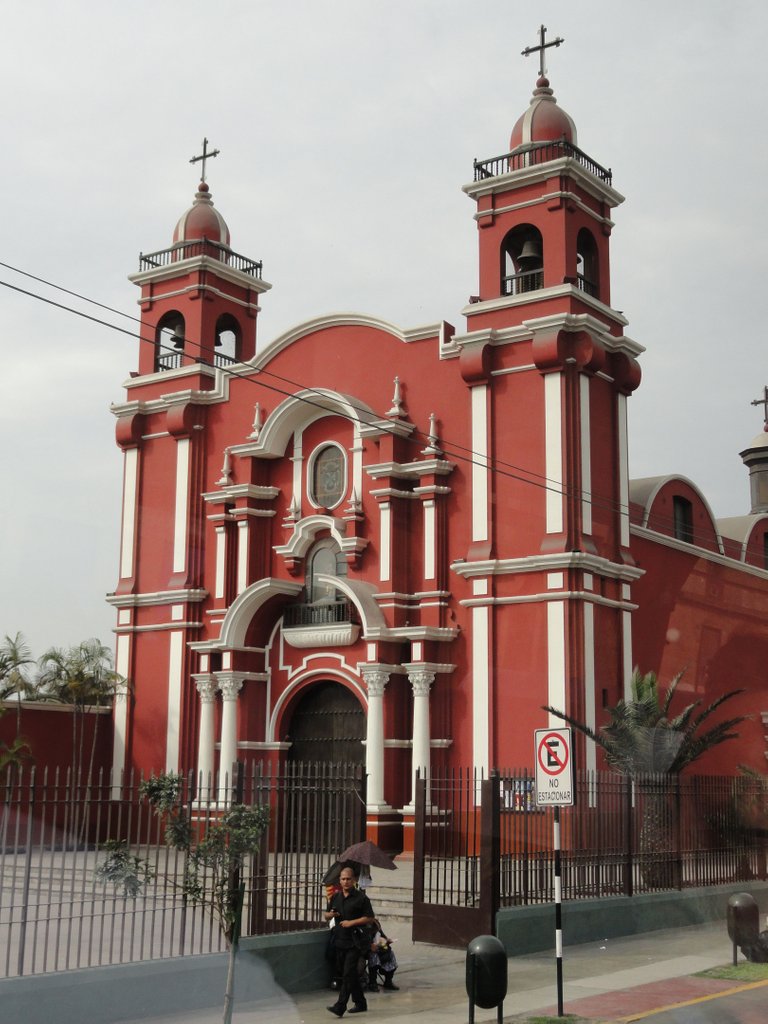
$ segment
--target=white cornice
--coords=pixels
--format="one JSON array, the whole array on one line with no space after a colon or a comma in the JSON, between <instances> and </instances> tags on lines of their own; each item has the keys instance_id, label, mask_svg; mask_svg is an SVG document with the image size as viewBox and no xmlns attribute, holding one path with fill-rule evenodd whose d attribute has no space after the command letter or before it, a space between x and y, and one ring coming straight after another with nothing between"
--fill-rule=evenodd
<instances>
[{"instance_id":1,"label":"white cornice","mask_svg":"<svg viewBox=\"0 0 768 1024\"><path fill-rule=\"evenodd\" d=\"M161 380L169 382L201 373L208 375L214 379L213 387L208 390L185 389L181 391L164 394L157 398L146 400L133 400L110 404L110 410L116 417L140 413L149 415L163 411L175 405L186 404L211 405L229 401L229 381L231 376L248 377L249 373L233 373L232 371L241 368L247 368L247 364L234 364L226 369L230 372L200 364L193 364L180 369L138 376L125 381L123 386L128 390L155 383Z\"/></svg>"},{"instance_id":2,"label":"white cornice","mask_svg":"<svg viewBox=\"0 0 768 1024\"><path fill-rule=\"evenodd\" d=\"M143 607L148 606L187 603L198 603L204 600L208 595L208 591L204 589L186 589L173 591L151 592L136 594L110 594L106 596L107 603L117 608Z\"/></svg>"},{"instance_id":3,"label":"white cornice","mask_svg":"<svg viewBox=\"0 0 768 1024\"><path fill-rule=\"evenodd\" d=\"M640 606L627 601L612 599L586 591L548 591L530 594L501 597L479 596L472 598L460 600L459 604L464 607L490 607L537 603L546 603L558 601L575 600L625 611L634 611Z\"/></svg>"},{"instance_id":4,"label":"white cornice","mask_svg":"<svg viewBox=\"0 0 768 1024\"><path fill-rule=\"evenodd\" d=\"M762 580L768 579L768 571L752 565L693 544L684 542L641 526L631 524L629 533L662 546L674 549L691 557L708 561L736 571L740 571Z\"/></svg>"},{"instance_id":5,"label":"white cornice","mask_svg":"<svg viewBox=\"0 0 768 1024\"><path fill-rule=\"evenodd\" d=\"M573 569L577 569L608 578L631 582L645 575L645 570L638 567L615 563L603 557L584 552L559 552L551 554L535 555L512 559L497 559L468 562L454 561L450 567L456 574L465 578L551 571Z\"/></svg>"},{"instance_id":6,"label":"white cornice","mask_svg":"<svg viewBox=\"0 0 768 1024\"><path fill-rule=\"evenodd\" d=\"M417 461L408 463L388 462L365 466L365 472L374 479L379 479L383 477L393 477L399 479L412 479L431 474L441 476L450 474L456 465L445 460L431 459L423 461Z\"/></svg>"},{"instance_id":7,"label":"white cornice","mask_svg":"<svg viewBox=\"0 0 768 1024\"><path fill-rule=\"evenodd\" d=\"M127 276L128 280L140 286L150 282L158 282L172 279L199 271L205 271L239 286L261 293L271 289L272 285L266 281L238 270L226 263L206 255L200 255L173 262L164 266L138 272ZM218 293L224 294L231 300L232 296L226 293ZM152 295L154 299L162 296ZM200 286L194 285L195 290Z\"/></svg>"},{"instance_id":8,"label":"white cornice","mask_svg":"<svg viewBox=\"0 0 768 1024\"><path fill-rule=\"evenodd\" d=\"M207 492L202 495L204 501L211 503L222 503L242 498L258 500L272 500L278 496L280 492L279 488L272 486L245 484L227 486L216 492Z\"/></svg>"},{"instance_id":9,"label":"white cornice","mask_svg":"<svg viewBox=\"0 0 768 1024\"><path fill-rule=\"evenodd\" d=\"M468 318L481 314L506 309L517 308L555 298L569 298L576 299L587 305L622 327L626 326L629 322L621 313L608 306L571 284L562 284L523 293L519 295L503 296L467 304L461 313ZM552 317L569 317L588 316L589 314L556 313ZM601 323L601 329L605 333L605 324ZM530 322L523 320L524 325ZM639 351L645 351L641 346Z\"/></svg>"},{"instance_id":10,"label":"white cornice","mask_svg":"<svg viewBox=\"0 0 768 1024\"><path fill-rule=\"evenodd\" d=\"M464 185L461 190L472 198L476 199L482 196L500 193L538 182L545 182L554 177L567 175L576 180L587 192L600 201L606 202L610 207L615 207L624 202L625 197L610 185L593 175L572 157L563 157L558 159L531 165Z\"/></svg>"}]
</instances>

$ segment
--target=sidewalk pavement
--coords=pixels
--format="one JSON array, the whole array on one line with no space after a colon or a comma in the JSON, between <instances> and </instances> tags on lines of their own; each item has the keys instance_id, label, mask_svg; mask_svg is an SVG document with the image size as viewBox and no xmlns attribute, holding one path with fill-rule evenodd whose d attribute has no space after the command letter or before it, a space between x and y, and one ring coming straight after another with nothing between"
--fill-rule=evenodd
<instances>
[{"instance_id":1,"label":"sidewalk pavement","mask_svg":"<svg viewBox=\"0 0 768 1024\"><path fill-rule=\"evenodd\" d=\"M627 1021L638 1015L686 1001L705 999L734 986L733 982L693 977L696 972L731 962L732 951L725 920L691 927L671 929L565 947L563 956L564 1014L575 1014L593 1022ZM400 990L367 994L368 1012L361 1020L391 1022L413 1021L417 1024L467 1024L469 1003L465 987L466 951L411 942L411 922L385 917L386 888L407 885L411 878L407 865L404 870L391 873L378 872L369 893L376 911L377 899L382 905L381 915L388 935L393 938L399 966L394 979ZM554 908L552 951L508 958L508 992L503 1009L505 1022L520 1021L535 1012L557 1014L556 965L554 953ZM327 1024L335 1018L326 1009L337 997L330 989L290 996L277 987L265 971L260 1002L236 1006L233 1021L240 1024ZM156 1019L152 1024L215 1024L221 1015L202 1012L198 1015ZM476 1024L497 1020L497 1010L475 1007Z\"/></svg>"}]
</instances>

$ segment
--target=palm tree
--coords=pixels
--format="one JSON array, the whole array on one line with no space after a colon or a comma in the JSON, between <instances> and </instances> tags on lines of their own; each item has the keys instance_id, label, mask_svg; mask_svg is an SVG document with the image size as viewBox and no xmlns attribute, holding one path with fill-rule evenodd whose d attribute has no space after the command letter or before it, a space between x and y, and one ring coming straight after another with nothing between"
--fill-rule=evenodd
<instances>
[{"instance_id":1,"label":"palm tree","mask_svg":"<svg viewBox=\"0 0 768 1024\"><path fill-rule=\"evenodd\" d=\"M560 718L592 740L603 750L608 766L619 773L633 778L640 774L651 773L679 774L709 749L739 735L732 730L750 716L741 715L725 720L703 732L698 732L702 726L725 702L745 691L739 689L727 692L700 711L702 699L692 702L673 718L669 717L671 703L684 672L678 673L671 681L664 695L660 693L656 674L652 671L644 675L636 669L631 680L631 698L608 708L609 722L597 731L552 706L543 709Z\"/></svg>"},{"instance_id":2,"label":"palm tree","mask_svg":"<svg viewBox=\"0 0 768 1024\"><path fill-rule=\"evenodd\" d=\"M631 679L631 698L608 708L609 721L597 730L550 705L544 709L567 723L593 741L603 750L608 767L620 774L629 777L644 796L640 841L641 869L646 882L656 887L667 888L671 885L671 866L665 856L673 846L671 809L669 803L669 787L663 777L676 776L707 751L724 742L739 737L734 728L750 716L740 715L724 720L702 731L702 727L723 704L744 691L740 689L728 691L703 708L701 699L691 702L675 717L670 717L671 704L683 673L677 673L662 695L655 672L643 674L636 669Z\"/></svg>"},{"instance_id":3,"label":"palm tree","mask_svg":"<svg viewBox=\"0 0 768 1024\"><path fill-rule=\"evenodd\" d=\"M72 768L77 778L83 769L83 752L85 736L85 716L99 708L111 705L115 695L125 683L122 677L112 669L112 652L97 639L89 639L67 649L51 648L42 655L39 661L39 696L43 699L55 700L73 706L72 727ZM97 713L93 728L87 776L87 782L91 780L100 717Z\"/></svg>"},{"instance_id":4,"label":"palm tree","mask_svg":"<svg viewBox=\"0 0 768 1024\"><path fill-rule=\"evenodd\" d=\"M6 700L11 697L15 697L17 701L16 715L17 719L17 733L21 728L21 701L26 697L34 697L36 688L34 682L30 679L28 666L33 665L34 660L24 635L18 631L15 636L5 635L0 645L0 700Z\"/></svg>"}]
</instances>

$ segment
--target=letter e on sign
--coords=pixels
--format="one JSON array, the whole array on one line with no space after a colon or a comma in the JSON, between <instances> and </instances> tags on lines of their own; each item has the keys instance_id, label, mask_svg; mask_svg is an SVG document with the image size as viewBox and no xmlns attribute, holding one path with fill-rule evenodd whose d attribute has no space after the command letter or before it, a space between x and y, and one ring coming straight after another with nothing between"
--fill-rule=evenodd
<instances>
[{"instance_id":1,"label":"letter e on sign","mask_svg":"<svg viewBox=\"0 0 768 1024\"><path fill-rule=\"evenodd\" d=\"M535 756L536 806L572 806L574 802L574 795L572 769L572 749L571 728L557 728L534 730Z\"/></svg>"}]
</instances>

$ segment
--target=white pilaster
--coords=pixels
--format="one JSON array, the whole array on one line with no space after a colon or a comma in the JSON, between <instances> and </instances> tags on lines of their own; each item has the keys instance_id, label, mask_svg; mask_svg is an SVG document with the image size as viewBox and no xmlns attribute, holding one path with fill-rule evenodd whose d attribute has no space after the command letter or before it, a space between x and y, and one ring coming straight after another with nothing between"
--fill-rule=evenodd
<instances>
[{"instance_id":1,"label":"white pilaster","mask_svg":"<svg viewBox=\"0 0 768 1024\"><path fill-rule=\"evenodd\" d=\"M381 502L380 507L380 582L388 582L391 578L391 506L389 502Z\"/></svg>"},{"instance_id":2,"label":"white pilaster","mask_svg":"<svg viewBox=\"0 0 768 1024\"><path fill-rule=\"evenodd\" d=\"M169 658L167 704L166 749L165 768L166 772L177 772L179 767L181 700L183 660L183 633L179 631L174 631L169 634Z\"/></svg>"},{"instance_id":3,"label":"white pilaster","mask_svg":"<svg viewBox=\"0 0 768 1024\"><path fill-rule=\"evenodd\" d=\"M223 524L219 524L215 527L216 543L215 593L215 598L219 599L224 597L225 593L226 549L226 526Z\"/></svg>"},{"instance_id":4,"label":"white pilaster","mask_svg":"<svg viewBox=\"0 0 768 1024\"><path fill-rule=\"evenodd\" d=\"M566 668L565 635L565 606L563 601L550 601L547 605L547 643L548 695L547 704L559 710L566 711L566 688L565 684ZM550 714L548 725L552 727L560 727L561 720Z\"/></svg>"},{"instance_id":5,"label":"white pilaster","mask_svg":"<svg viewBox=\"0 0 768 1024\"><path fill-rule=\"evenodd\" d=\"M133 448L125 450L124 461L123 496L120 573L122 579L134 576L134 542L136 527L136 510L138 479L138 448Z\"/></svg>"},{"instance_id":6,"label":"white pilaster","mask_svg":"<svg viewBox=\"0 0 768 1024\"><path fill-rule=\"evenodd\" d=\"M411 796L410 807L415 807L416 784L416 771L420 772L421 778L427 779L427 803L430 802L429 782L430 776L430 717L429 698L430 690L435 678L435 672L422 669L412 669L407 673L413 692L413 727Z\"/></svg>"},{"instance_id":7,"label":"white pilaster","mask_svg":"<svg viewBox=\"0 0 768 1024\"><path fill-rule=\"evenodd\" d=\"M488 447L487 400L488 389L486 385L478 385L471 388L471 412L473 460L472 465L472 541L486 541L489 535L488 514L488 500L489 478L487 461Z\"/></svg>"},{"instance_id":8,"label":"white pilaster","mask_svg":"<svg viewBox=\"0 0 768 1024\"><path fill-rule=\"evenodd\" d=\"M176 487L175 500L174 541L173 556L173 573L183 573L186 567L188 516L188 505L190 442L188 438L182 438L177 441Z\"/></svg>"},{"instance_id":9,"label":"white pilaster","mask_svg":"<svg viewBox=\"0 0 768 1024\"><path fill-rule=\"evenodd\" d=\"M561 373L549 373L544 376L545 402L545 454L546 498L546 533L562 533L564 521L563 504L562 421Z\"/></svg>"},{"instance_id":10,"label":"white pilaster","mask_svg":"<svg viewBox=\"0 0 768 1024\"><path fill-rule=\"evenodd\" d=\"M472 610L472 715L473 763L475 770L483 772L487 775L489 767L489 711L490 687L489 610L488 606L474 606ZM487 580L473 582L484 584L487 591ZM476 587L473 592L478 592Z\"/></svg>"},{"instance_id":11,"label":"white pilaster","mask_svg":"<svg viewBox=\"0 0 768 1024\"><path fill-rule=\"evenodd\" d=\"M580 422L581 435L580 439L581 455L581 484L582 528L584 533L592 534L591 467L591 422L590 399L590 378L585 374L581 374L579 378L580 390Z\"/></svg>"},{"instance_id":12,"label":"white pilaster","mask_svg":"<svg viewBox=\"0 0 768 1024\"><path fill-rule=\"evenodd\" d=\"M238 534L237 561L237 594L241 594L248 586L248 566L249 544L249 523L246 517L237 522Z\"/></svg>"},{"instance_id":13,"label":"white pilaster","mask_svg":"<svg viewBox=\"0 0 768 1024\"><path fill-rule=\"evenodd\" d=\"M362 674L368 691L368 707L366 729L366 770L368 778L367 787L367 809L378 811L390 809L385 800L384 789L384 736L383 697L390 673L388 669L377 666L362 666Z\"/></svg>"},{"instance_id":14,"label":"white pilaster","mask_svg":"<svg viewBox=\"0 0 768 1024\"><path fill-rule=\"evenodd\" d=\"M619 490L620 544L625 547L630 547L629 492L628 450L627 431L627 395L617 394L617 400L618 452L617 452L619 472Z\"/></svg>"},{"instance_id":15,"label":"white pilaster","mask_svg":"<svg viewBox=\"0 0 768 1024\"><path fill-rule=\"evenodd\" d=\"M213 795L215 740L214 730L215 704L217 685L215 678L208 674L195 675L195 681L200 700L200 723L198 743L197 772L199 783L198 791L201 800L209 800Z\"/></svg>"},{"instance_id":16,"label":"white pilaster","mask_svg":"<svg viewBox=\"0 0 768 1024\"><path fill-rule=\"evenodd\" d=\"M425 500L423 507L424 527L424 580L434 580L436 575L436 508L434 499Z\"/></svg>"},{"instance_id":17,"label":"white pilaster","mask_svg":"<svg viewBox=\"0 0 768 1024\"><path fill-rule=\"evenodd\" d=\"M121 787L122 773L125 768L127 728L128 722L128 690L129 660L131 639L129 634L118 634L116 642L115 671L127 682L115 692L113 704L113 742L112 765L112 796L116 799L121 798Z\"/></svg>"},{"instance_id":18,"label":"white pilaster","mask_svg":"<svg viewBox=\"0 0 768 1024\"><path fill-rule=\"evenodd\" d=\"M622 611L622 646L624 681L624 696L625 700L631 699L631 682L633 671L632 619L630 610ZM629 584L623 583L622 588L622 599L628 602L631 597L631 589Z\"/></svg>"},{"instance_id":19,"label":"white pilaster","mask_svg":"<svg viewBox=\"0 0 768 1024\"><path fill-rule=\"evenodd\" d=\"M587 725L594 731L596 727L596 707L595 646L594 612L595 606L589 601L583 601L584 621L584 650L585 720ZM590 742L586 744L586 768L592 771L596 770L597 764L596 754L597 748L595 743Z\"/></svg>"},{"instance_id":20,"label":"white pilaster","mask_svg":"<svg viewBox=\"0 0 768 1024\"><path fill-rule=\"evenodd\" d=\"M243 684L243 674L233 672L218 672L216 676L223 700L222 709L219 775L219 801L223 803L227 801L232 785L233 766L237 758L237 706L238 694Z\"/></svg>"}]
</instances>

